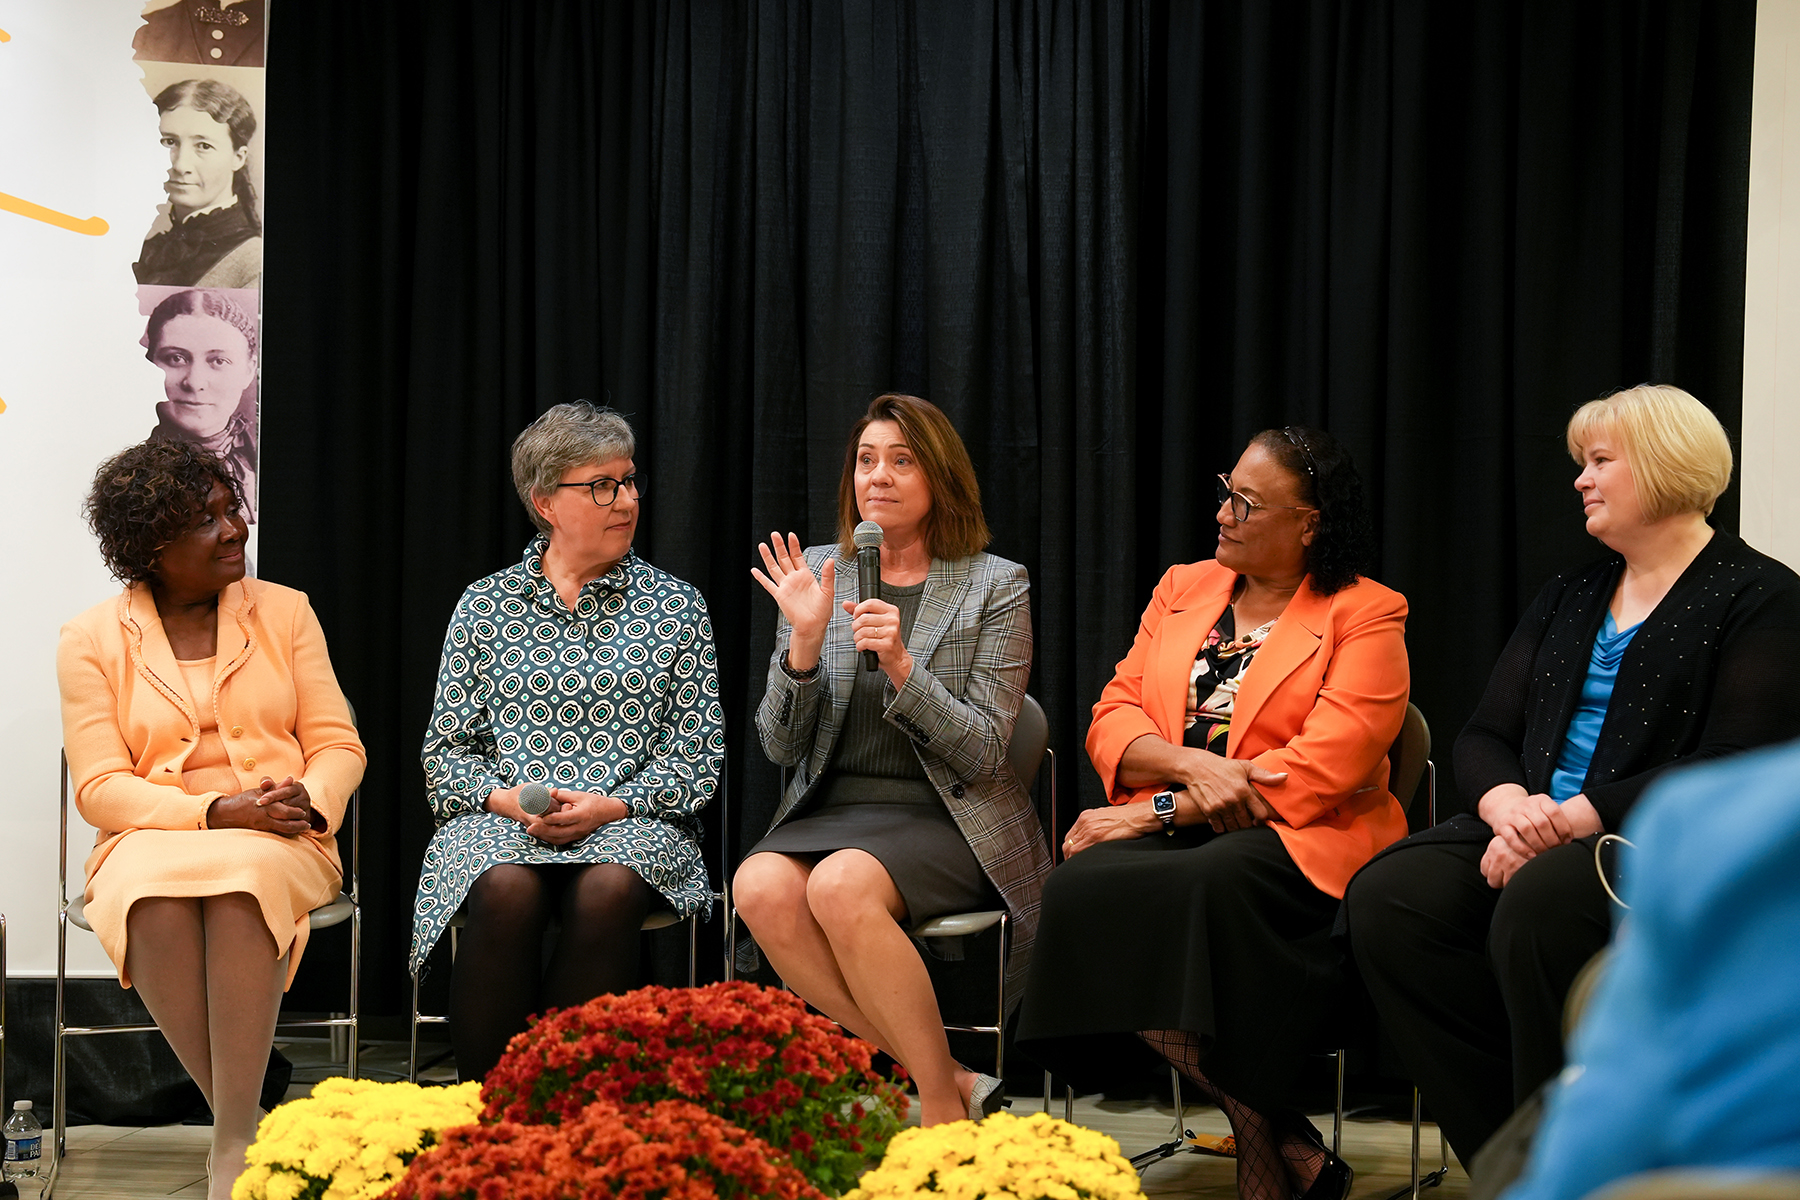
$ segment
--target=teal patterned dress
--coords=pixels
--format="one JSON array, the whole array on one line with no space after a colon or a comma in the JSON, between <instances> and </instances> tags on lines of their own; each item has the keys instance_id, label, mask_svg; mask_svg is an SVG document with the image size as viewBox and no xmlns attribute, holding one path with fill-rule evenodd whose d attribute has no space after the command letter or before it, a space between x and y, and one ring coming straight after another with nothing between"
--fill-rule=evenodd
<instances>
[{"instance_id":1,"label":"teal patterned dress","mask_svg":"<svg viewBox=\"0 0 1800 1200\"><path fill-rule=\"evenodd\" d=\"M724 758L724 733L715 652L707 608L697 589L629 553L612 571L584 586L571 613L541 570L547 541L539 536L526 550L521 562L469 586L454 611L447 634L422 758L437 828L426 850L416 902L411 967L418 971L480 874L496 864L616 863L632 868L683 918L709 908L712 897L701 853L699 813L719 787ZM514 821L481 808L488 791L533 781L608 795L625 802L629 814L562 848L539 842Z\"/></svg>"}]
</instances>

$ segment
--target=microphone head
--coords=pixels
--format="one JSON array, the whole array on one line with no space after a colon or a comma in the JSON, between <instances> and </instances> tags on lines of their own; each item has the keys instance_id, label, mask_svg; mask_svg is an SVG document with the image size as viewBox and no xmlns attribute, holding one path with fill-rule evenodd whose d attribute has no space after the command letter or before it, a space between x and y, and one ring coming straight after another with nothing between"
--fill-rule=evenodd
<instances>
[{"instance_id":1,"label":"microphone head","mask_svg":"<svg viewBox=\"0 0 1800 1200\"><path fill-rule=\"evenodd\" d=\"M859 523L853 531L853 542L857 549L880 548L884 543L885 535L881 526L875 522L866 520Z\"/></svg>"},{"instance_id":2,"label":"microphone head","mask_svg":"<svg viewBox=\"0 0 1800 1200\"><path fill-rule=\"evenodd\" d=\"M518 798L519 807L527 814L533 816L541 816L550 808L553 802L549 789L539 782L526 783L521 789Z\"/></svg>"}]
</instances>

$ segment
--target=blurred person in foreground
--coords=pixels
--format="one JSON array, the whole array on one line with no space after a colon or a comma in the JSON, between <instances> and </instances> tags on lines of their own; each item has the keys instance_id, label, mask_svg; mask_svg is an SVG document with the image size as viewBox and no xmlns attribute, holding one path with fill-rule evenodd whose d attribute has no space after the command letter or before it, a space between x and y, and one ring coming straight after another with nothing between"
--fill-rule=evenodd
<instances>
[{"instance_id":1,"label":"blurred person in foreground","mask_svg":"<svg viewBox=\"0 0 1800 1200\"><path fill-rule=\"evenodd\" d=\"M1527 1170L1505 1200L1575 1200L1630 1174L1679 1168L1703 1168L1713 1183L1800 1170L1800 744L1791 743L1675 775L1652 789L1627 824L1622 898L1628 906L1601 983L1571 1044L1570 1065L1552 1090ZM1800 1175L1789 1174L1786 1194L1800 1194Z\"/></svg>"}]
</instances>

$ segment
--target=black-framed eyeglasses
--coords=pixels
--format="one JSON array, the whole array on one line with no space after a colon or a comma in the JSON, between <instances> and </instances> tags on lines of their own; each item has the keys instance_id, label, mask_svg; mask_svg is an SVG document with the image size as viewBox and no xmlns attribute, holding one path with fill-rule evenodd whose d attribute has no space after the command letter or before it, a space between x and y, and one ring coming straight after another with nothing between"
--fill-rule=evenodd
<instances>
[{"instance_id":1,"label":"black-framed eyeglasses","mask_svg":"<svg viewBox=\"0 0 1800 1200\"><path fill-rule=\"evenodd\" d=\"M1314 506L1298 505L1270 505L1255 501L1233 489L1228 476L1220 473L1217 477L1218 502L1222 505L1229 503L1234 517L1239 522L1247 521L1255 511L1263 509L1283 509L1307 511L1317 511Z\"/></svg>"},{"instance_id":2,"label":"black-framed eyeglasses","mask_svg":"<svg viewBox=\"0 0 1800 1200\"><path fill-rule=\"evenodd\" d=\"M596 506L607 507L615 503L620 488L627 488L634 500L642 497L645 487L645 475L641 472L635 472L620 480L605 477L585 482L556 484L556 488L587 488Z\"/></svg>"}]
</instances>

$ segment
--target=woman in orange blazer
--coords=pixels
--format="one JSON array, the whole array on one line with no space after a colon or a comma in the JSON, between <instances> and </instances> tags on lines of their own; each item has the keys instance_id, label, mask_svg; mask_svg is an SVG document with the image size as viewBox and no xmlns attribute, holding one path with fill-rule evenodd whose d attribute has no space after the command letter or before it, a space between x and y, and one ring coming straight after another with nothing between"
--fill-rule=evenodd
<instances>
[{"instance_id":1,"label":"woman in orange blazer","mask_svg":"<svg viewBox=\"0 0 1800 1200\"><path fill-rule=\"evenodd\" d=\"M1083 812L1064 842L1065 863L1051 873L1018 1036L1027 1052L1083 1088L1098 1088L1132 1045L1147 1042L1226 1111L1237 1137L1239 1196L1272 1199L1347 1195L1351 1174L1302 1115L1282 1107L1305 1050L1337 1004L1339 959L1328 934L1345 887L1361 864L1406 833L1405 814L1387 788L1387 752L1403 724L1409 689L1402 596L1363 576L1370 541L1362 485L1347 451L1321 430L1292 427L1258 434L1219 488L1217 558L1170 568L1153 594L1134 644L1096 705L1086 748L1112 804Z\"/></svg>"},{"instance_id":2,"label":"woman in orange blazer","mask_svg":"<svg viewBox=\"0 0 1800 1200\"><path fill-rule=\"evenodd\" d=\"M213 1110L210 1200L227 1200L253 1136L279 1001L306 944L307 913L337 895L342 871L334 836L366 760L331 667L320 626L303 593L244 577L246 529L232 477L222 461L190 443L151 441L130 448L101 465L86 510L109 566L127 590L65 624L57 651L65 745L78 808L99 833L87 863L86 916L127 986L133 985Z\"/></svg>"}]
</instances>

